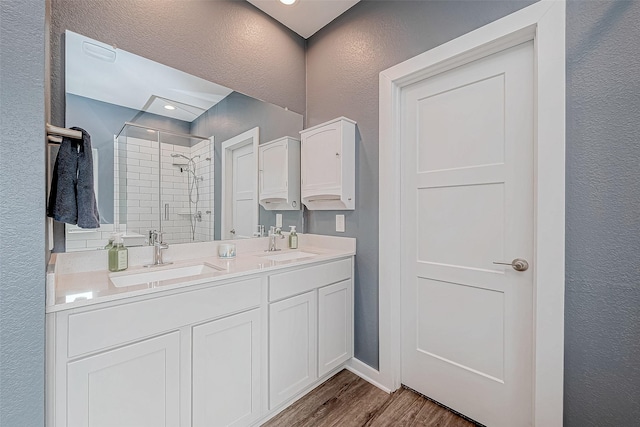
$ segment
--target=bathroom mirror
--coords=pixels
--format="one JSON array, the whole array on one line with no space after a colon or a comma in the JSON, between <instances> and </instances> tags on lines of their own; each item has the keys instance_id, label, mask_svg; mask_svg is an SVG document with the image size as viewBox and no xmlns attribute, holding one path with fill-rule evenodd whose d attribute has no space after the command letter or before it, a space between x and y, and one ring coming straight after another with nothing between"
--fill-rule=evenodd
<instances>
[{"instance_id":1,"label":"bathroom mirror","mask_svg":"<svg viewBox=\"0 0 640 427\"><path fill-rule=\"evenodd\" d=\"M103 248L114 229L125 232L125 243L130 246L143 245L148 230L159 229L165 233L165 241L170 244L221 239L222 144L257 127L260 144L286 136L298 137L303 125L303 115L251 97L197 77L72 32L65 31L65 57L66 127L77 126L89 131L94 151L95 186L101 222L100 230L88 230L66 225L65 230L66 251L93 250ZM283 212L283 224L301 227L302 211ZM274 225L276 212L259 207L259 224Z\"/></svg>"}]
</instances>

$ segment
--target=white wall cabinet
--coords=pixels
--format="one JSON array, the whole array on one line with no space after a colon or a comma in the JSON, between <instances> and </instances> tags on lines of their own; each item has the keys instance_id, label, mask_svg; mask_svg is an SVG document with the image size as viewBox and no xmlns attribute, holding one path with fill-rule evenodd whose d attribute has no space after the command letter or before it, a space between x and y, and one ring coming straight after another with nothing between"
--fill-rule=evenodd
<instances>
[{"instance_id":1,"label":"white wall cabinet","mask_svg":"<svg viewBox=\"0 0 640 427\"><path fill-rule=\"evenodd\" d=\"M290 137L284 137L259 146L259 201L261 206L268 210L299 210L301 205L300 200L300 141Z\"/></svg>"},{"instance_id":2,"label":"white wall cabinet","mask_svg":"<svg viewBox=\"0 0 640 427\"><path fill-rule=\"evenodd\" d=\"M270 305L269 310L270 333L269 338L269 408L273 409L302 391L317 379L317 352L316 345L317 311L316 292L312 291Z\"/></svg>"},{"instance_id":3,"label":"white wall cabinet","mask_svg":"<svg viewBox=\"0 0 640 427\"><path fill-rule=\"evenodd\" d=\"M301 191L302 201L309 210L355 210L355 152L356 122L341 116L340 118L301 131Z\"/></svg>"},{"instance_id":4,"label":"white wall cabinet","mask_svg":"<svg viewBox=\"0 0 640 427\"><path fill-rule=\"evenodd\" d=\"M174 332L166 335L141 341L136 343L68 363L67 372L68 426L82 426L101 427L124 426L149 427L180 425L180 332Z\"/></svg>"},{"instance_id":5,"label":"white wall cabinet","mask_svg":"<svg viewBox=\"0 0 640 427\"><path fill-rule=\"evenodd\" d=\"M250 311L193 327L193 354L192 383L193 427L237 426L248 425L260 417L261 375L261 333L260 309Z\"/></svg>"}]
</instances>

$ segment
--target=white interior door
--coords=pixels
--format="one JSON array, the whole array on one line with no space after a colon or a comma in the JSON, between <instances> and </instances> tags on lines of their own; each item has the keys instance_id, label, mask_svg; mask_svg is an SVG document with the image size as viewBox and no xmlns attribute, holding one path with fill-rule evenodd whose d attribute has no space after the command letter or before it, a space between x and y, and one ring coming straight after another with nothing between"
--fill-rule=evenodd
<instances>
[{"instance_id":1,"label":"white interior door","mask_svg":"<svg viewBox=\"0 0 640 427\"><path fill-rule=\"evenodd\" d=\"M255 198L255 184L256 174L253 148L250 144L233 150L232 206L233 206L232 217L232 228L235 232L235 238L250 238L255 224L252 213L254 205L258 202Z\"/></svg>"},{"instance_id":2,"label":"white interior door","mask_svg":"<svg viewBox=\"0 0 640 427\"><path fill-rule=\"evenodd\" d=\"M533 245L533 42L528 42L422 80L405 88L402 95L402 232L407 241L402 250L402 383L488 426L532 426L532 378L533 342L532 270L517 271L510 265L493 264L520 258L532 263Z\"/></svg>"},{"instance_id":3,"label":"white interior door","mask_svg":"<svg viewBox=\"0 0 640 427\"><path fill-rule=\"evenodd\" d=\"M259 128L255 127L222 143L222 180L221 235L223 239L247 238L252 237L253 231L259 220L258 191L258 152Z\"/></svg>"}]
</instances>

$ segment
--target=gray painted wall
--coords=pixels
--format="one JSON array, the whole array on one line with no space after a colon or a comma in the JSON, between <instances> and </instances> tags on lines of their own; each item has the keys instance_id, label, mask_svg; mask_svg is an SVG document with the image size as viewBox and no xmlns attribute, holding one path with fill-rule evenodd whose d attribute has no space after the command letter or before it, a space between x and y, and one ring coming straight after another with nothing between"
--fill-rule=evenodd
<instances>
[{"instance_id":1,"label":"gray painted wall","mask_svg":"<svg viewBox=\"0 0 640 427\"><path fill-rule=\"evenodd\" d=\"M44 417L44 365L45 241L44 237L45 211L45 142L44 129L45 107L45 0L0 1L0 130L0 241L0 376L0 424L4 427L42 426Z\"/></svg>"},{"instance_id":2,"label":"gray painted wall","mask_svg":"<svg viewBox=\"0 0 640 427\"><path fill-rule=\"evenodd\" d=\"M307 57L307 109L306 126L310 127L339 116L345 116L357 122L360 135L356 159L356 210L339 212L327 211L308 211L306 231L320 234L343 235L357 238L357 254L355 266L355 354L358 359L374 367L378 366L378 108L378 73L383 70L517 10L533 2L474 1L470 2L454 1L376 1L359 3L308 40ZM346 213L346 233L335 233L335 217L337 213ZM387 224L386 227L395 228L398 224Z\"/></svg>"},{"instance_id":3,"label":"gray painted wall","mask_svg":"<svg viewBox=\"0 0 640 427\"><path fill-rule=\"evenodd\" d=\"M605 426L637 426L640 421L640 283L638 263L640 252L640 1L569 1L567 11L567 127L565 357L565 423L566 427Z\"/></svg>"},{"instance_id":4,"label":"gray painted wall","mask_svg":"<svg viewBox=\"0 0 640 427\"><path fill-rule=\"evenodd\" d=\"M305 76L304 40L245 1L221 0L212 1L158 0L113 0L106 2L67 0L51 0L52 6L51 26L52 108L52 124L62 125L64 118L64 51L63 36L66 29L118 47L150 59L294 111L304 113Z\"/></svg>"},{"instance_id":5,"label":"gray painted wall","mask_svg":"<svg viewBox=\"0 0 640 427\"><path fill-rule=\"evenodd\" d=\"M214 197L214 239L221 239L221 185L222 143L227 140L255 127L259 126L259 144L265 143L286 136L291 136L299 139L299 133L303 126L303 116L275 105L260 101L237 92L233 92L220 102L192 122L191 132L198 135L207 136L213 135L215 148L214 177L215 186ZM289 230L288 226L295 225L300 231L302 223L302 211L279 211L283 216L283 230ZM259 219L261 224L267 229L270 225L275 225L275 211L268 211L260 207Z\"/></svg>"},{"instance_id":6,"label":"gray painted wall","mask_svg":"<svg viewBox=\"0 0 640 427\"><path fill-rule=\"evenodd\" d=\"M640 159L638 112L640 108L640 1L569 1L567 11L567 126L566 275L565 426L635 426L640 418L640 292L637 261L640 251ZM347 230L358 239L356 295L356 357L377 367L377 254L378 72L526 5L522 2L362 2L308 40L307 127L343 114L357 121L362 138L358 160L358 210L347 216ZM333 212L315 212L309 214L312 232L327 233L333 230Z\"/></svg>"}]
</instances>

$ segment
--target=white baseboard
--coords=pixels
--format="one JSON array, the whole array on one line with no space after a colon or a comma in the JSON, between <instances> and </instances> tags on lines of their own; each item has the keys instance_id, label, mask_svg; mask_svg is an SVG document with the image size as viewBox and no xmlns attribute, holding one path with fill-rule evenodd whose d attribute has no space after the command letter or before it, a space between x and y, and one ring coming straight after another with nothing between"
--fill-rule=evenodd
<instances>
[{"instance_id":1,"label":"white baseboard","mask_svg":"<svg viewBox=\"0 0 640 427\"><path fill-rule=\"evenodd\" d=\"M379 371L373 368L361 361L355 358L353 358L346 362L346 369L368 382L378 388L387 393L391 393L393 391L381 383L381 376Z\"/></svg>"}]
</instances>

